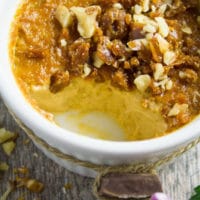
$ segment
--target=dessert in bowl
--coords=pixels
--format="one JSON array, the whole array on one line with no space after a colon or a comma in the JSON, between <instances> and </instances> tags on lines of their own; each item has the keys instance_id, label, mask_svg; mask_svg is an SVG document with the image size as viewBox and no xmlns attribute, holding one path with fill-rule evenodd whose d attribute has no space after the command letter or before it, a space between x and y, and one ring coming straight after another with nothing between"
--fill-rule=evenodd
<instances>
[{"instance_id":1,"label":"dessert in bowl","mask_svg":"<svg viewBox=\"0 0 200 200\"><path fill-rule=\"evenodd\" d=\"M4 100L10 110L30 129L40 138L53 147L66 154L72 155L79 159L99 164L106 164L113 165L157 159L185 145L199 136L199 120L198 116L200 104L199 73L200 60L199 55L200 39L198 13L196 9L197 2L157 1L150 2L146 0L136 1L123 0L119 1L92 0L82 1L29 0L27 1L17 2L9 6L9 1L0 3L1 14L5 19L1 18L1 26L6 28L1 32L1 72L3 76L0 81L1 93ZM69 163L51 154L35 141L38 146L43 149L45 153L59 163L69 168ZM83 174L77 167L72 169Z\"/></svg>"}]
</instances>

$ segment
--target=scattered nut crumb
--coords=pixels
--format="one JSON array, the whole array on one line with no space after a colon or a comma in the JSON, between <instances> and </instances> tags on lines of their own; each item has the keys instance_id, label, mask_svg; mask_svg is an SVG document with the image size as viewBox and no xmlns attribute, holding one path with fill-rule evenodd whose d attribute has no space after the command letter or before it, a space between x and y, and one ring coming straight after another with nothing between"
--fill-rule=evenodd
<instances>
[{"instance_id":1,"label":"scattered nut crumb","mask_svg":"<svg viewBox=\"0 0 200 200\"><path fill-rule=\"evenodd\" d=\"M141 7L142 6L143 13L144 12L148 12L150 8L150 0L142 0L141 4L142 3Z\"/></svg>"},{"instance_id":2,"label":"scattered nut crumb","mask_svg":"<svg viewBox=\"0 0 200 200\"><path fill-rule=\"evenodd\" d=\"M68 8L62 5L59 5L56 11L55 15L57 20L59 21L63 28L65 28L71 25L71 24L73 20L71 12L68 10Z\"/></svg>"},{"instance_id":3,"label":"scattered nut crumb","mask_svg":"<svg viewBox=\"0 0 200 200\"><path fill-rule=\"evenodd\" d=\"M64 185L65 190L69 190L72 189L72 184L68 183Z\"/></svg>"},{"instance_id":4,"label":"scattered nut crumb","mask_svg":"<svg viewBox=\"0 0 200 200\"><path fill-rule=\"evenodd\" d=\"M155 20L157 21L159 28L159 32L163 37L167 37L169 33L169 29L168 25L163 17L156 17Z\"/></svg>"},{"instance_id":5,"label":"scattered nut crumb","mask_svg":"<svg viewBox=\"0 0 200 200\"><path fill-rule=\"evenodd\" d=\"M180 104L176 103L169 112L168 115L170 117L177 116L179 113L184 112L188 109L188 104Z\"/></svg>"},{"instance_id":6,"label":"scattered nut crumb","mask_svg":"<svg viewBox=\"0 0 200 200\"><path fill-rule=\"evenodd\" d=\"M191 33L192 35L192 31L190 27L183 27L181 30L185 33L190 35Z\"/></svg>"},{"instance_id":7,"label":"scattered nut crumb","mask_svg":"<svg viewBox=\"0 0 200 200\"><path fill-rule=\"evenodd\" d=\"M140 92L144 92L149 86L151 82L151 77L148 75L141 75L137 77L134 81L135 84L137 88Z\"/></svg>"},{"instance_id":8,"label":"scattered nut crumb","mask_svg":"<svg viewBox=\"0 0 200 200\"><path fill-rule=\"evenodd\" d=\"M89 67L87 63L85 65L84 63L83 72L83 76L84 78L90 75L91 71L92 71L90 67Z\"/></svg>"},{"instance_id":9,"label":"scattered nut crumb","mask_svg":"<svg viewBox=\"0 0 200 200\"><path fill-rule=\"evenodd\" d=\"M29 190L33 192L38 193L42 192L44 189L44 184L35 179L28 179L25 184L25 187Z\"/></svg>"},{"instance_id":10,"label":"scattered nut crumb","mask_svg":"<svg viewBox=\"0 0 200 200\"><path fill-rule=\"evenodd\" d=\"M13 151L14 151L16 144L12 141L4 143L2 145L3 150L6 154L6 155L10 156Z\"/></svg>"},{"instance_id":11,"label":"scattered nut crumb","mask_svg":"<svg viewBox=\"0 0 200 200\"><path fill-rule=\"evenodd\" d=\"M9 169L9 165L8 164L4 162L0 162L0 171L7 171Z\"/></svg>"},{"instance_id":12,"label":"scattered nut crumb","mask_svg":"<svg viewBox=\"0 0 200 200\"><path fill-rule=\"evenodd\" d=\"M140 5L136 4L134 7L134 13L137 14L141 14L142 10L142 7Z\"/></svg>"},{"instance_id":13,"label":"scattered nut crumb","mask_svg":"<svg viewBox=\"0 0 200 200\"><path fill-rule=\"evenodd\" d=\"M101 7L99 6L92 6L84 8L82 7L71 7L71 9L70 9L75 15L78 21L78 30L80 34L83 38L91 38L94 34L97 26L97 22L96 20L97 16L101 11Z\"/></svg>"},{"instance_id":14,"label":"scattered nut crumb","mask_svg":"<svg viewBox=\"0 0 200 200\"><path fill-rule=\"evenodd\" d=\"M172 51L168 51L164 53L164 56L163 60L166 65L169 65L173 63L176 59L176 53Z\"/></svg>"},{"instance_id":15,"label":"scattered nut crumb","mask_svg":"<svg viewBox=\"0 0 200 200\"><path fill-rule=\"evenodd\" d=\"M1 144L8 141L8 140L12 140L16 139L17 135L17 134L14 133L9 131L4 128L1 128L0 131L0 144Z\"/></svg>"},{"instance_id":16,"label":"scattered nut crumb","mask_svg":"<svg viewBox=\"0 0 200 200\"><path fill-rule=\"evenodd\" d=\"M118 3L114 3L113 6L113 8L120 9L124 8L123 7L122 4Z\"/></svg>"}]
</instances>

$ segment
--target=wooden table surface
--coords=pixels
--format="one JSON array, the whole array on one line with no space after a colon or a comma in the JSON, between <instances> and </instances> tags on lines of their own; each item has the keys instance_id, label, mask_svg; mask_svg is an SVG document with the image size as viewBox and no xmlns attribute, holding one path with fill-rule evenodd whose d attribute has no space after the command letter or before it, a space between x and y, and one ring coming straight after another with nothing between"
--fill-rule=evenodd
<instances>
[{"instance_id":1,"label":"wooden table surface","mask_svg":"<svg viewBox=\"0 0 200 200\"><path fill-rule=\"evenodd\" d=\"M17 200L18 198L23 196L25 200L96 200L91 191L92 189L93 179L80 176L70 172L56 164L43 155L31 142L27 145L23 144L27 137L25 134L12 119L2 101L0 99L0 125L12 131L19 133L19 137L17 140L17 146L13 153L10 157L6 156L0 148L0 161L4 161L8 163L10 167L9 171L5 172L0 180L0 197L6 189L8 180L13 178L13 168L24 166L30 169L31 177L32 177L41 181L45 184L45 190L40 194L35 194L23 189L19 189L15 191L9 196L8 200ZM171 198L171 200L188 200L192 193L192 189L200 183L200 145L199 145L188 152L172 162L161 167L158 172L163 185L164 190ZM72 188L68 190L63 190L64 184L71 184Z\"/></svg>"}]
</instances>

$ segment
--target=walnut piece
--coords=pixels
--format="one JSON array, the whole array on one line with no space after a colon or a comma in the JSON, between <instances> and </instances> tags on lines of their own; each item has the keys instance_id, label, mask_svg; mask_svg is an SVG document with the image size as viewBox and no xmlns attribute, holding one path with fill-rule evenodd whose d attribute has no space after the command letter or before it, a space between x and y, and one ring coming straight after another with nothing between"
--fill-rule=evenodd
<instances>
[{"instance_id":1,"label":"walnut piece","mask_svg":"<svg viewBox=\"0 0 200 200\"><path fill-rule=\"evenodd\" d=\"M175 63L176 57L176 53L172 51L167 51L164 53L163 62L167 65L169 65L173 63L174 61Z\"/></svg>"},{"instance_id":2,"label":"walnut piece","mask_svg":"<svg viewBox=\"0 0 200 200\"><path fill-rule=\"evenodd\" d=\"M134 81L134 83L139 91L143 93L149 86L151 82L151 77L148 75L141 75L137 77Z\"/></svg>"},{"instance_id":3,"label":"walnut piece","mask_svg":"<svg viewBox=\"0 0 200 200\"><path fill-rule=\"evenodd\" d=\"M1 128L0 131L0 144L1 144L15 137L15 133L9 131L4 128Z\"/></svg>"},{"instance_id":4,"label":"walnut piece","mask_svg":"<svg viewBox=\"0 0 200 200\"><path fill-rule=\"evenodd\" d=\"M93 58L93 65L97 68L101 68L104 63L98 56L96 51L95 53L94 51Z\"/></svg>"},{"instance_id":5,"label":"walnut piece","mask_svg":"<svg viewBox=\"0 0 200 200\"><path fill-rule=\"evenodd\" d=\"M155 20L157 21L159 29L159 33L164 37L167 37L169 33L169 29L168 25L163 17L156 17Z\"/></svg>"},{"instance_id":6,"label":"walnut piece","mask_svg":"<svg viewBox=\"0 0 200 200\"><path fill-rule=\"evenodd\" d=\"M2 146L3 149L6 154L6 155L10 156L13 151L14 150L16 145L13 141L8 141L10 142L3 143Z\"/></svg>"},{"instance_id":7,"label":"walnut piece","mask_svg":"<svg viewBox=\"0 0 200 200\"><path fill-rule=\"evenodd\" d=\"M98 6L90 6L85 8L81 7L72 7L70 10L76 15L78 22L78 31L83 38L91 38L94 34L97 26L97 22L96 19L97 15L101 12L101 8Z\"/></svg>"},{"instance_id":8,"label":"walnut piece","mask_svg":"<svg viewBox=\"0 0 200 200\"><path fill-rule=\"evenodd\" d=\"M73 20L72 14L67 7L63 6L64 5L59 5L57 8L55 15L56 18L59 22L63 28L67 28L70 24L71 26L71 24Z\"/></svg>"},{"instance_id":9,"label":"walnut piece","mask_svg":"<svg viewBox=\"0 0 200 200\"><path fill-rule=\"evenodd\" d=\"M164 68L162 64L160 63L156 63L155 66L154 78L157 82L157 80L161 80L164 74Z\"/></svg>"},{"instance_id":10,"label":"walnut piece","mask_svg":"<svg viewBox=\"0 0 200 200\"><path fill-rule=\"evenodd\" d=\"M6 164L8 163L2 162L0 160L0 172L5 171L7 171L9 168L10 167Z\"/></svg>"},{"instance_id":11,"label":"walnut piece","mask_svg":"<svg viewBox=\"0 0 200 200\"><path fill-rule=\"evenodd\" d=\"M188 108L188 104L180 104L176 103L169 112L168 115L170 117L176 116L180 113L184 113Z\"/></svg>"}]
</instances>

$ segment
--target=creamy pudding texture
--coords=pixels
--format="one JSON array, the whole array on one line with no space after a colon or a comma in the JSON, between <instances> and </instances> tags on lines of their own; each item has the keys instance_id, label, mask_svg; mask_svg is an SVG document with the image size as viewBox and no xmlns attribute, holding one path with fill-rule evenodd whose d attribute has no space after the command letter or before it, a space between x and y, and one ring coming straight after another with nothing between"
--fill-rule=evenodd
<instances>
[{"instance_id":1,"label":"creamy pudding texture","mask_svg":"<svg viewBox=\"0 0 200 200\"><path fill-rule=\"evenodd\" d=\"M74 115L70 121L77 121L82 118L89 113L96 112L100 112L107 115L113 119L119 126L123 130L124 136L124 140L138 140L150 138L157 137L163 134L166 130L167 126L164 120L159 112L152 111L143 107L141 101L142 103L142 98L141 94L137 91L128 92L126 91L122 91L112 86L106 82L97 84L90 80L85 80L78 78L74 79L70 85L60 92L56 94L51 93L48 89L33 90L30 92L31 98L36 100L38 106L48 112L58 115L67 111L79 111L79 115ZM100 132L99 126L95 128L94 126L90 124L82 123L82 126L79 122L79 132L85 134L93 132L94 133L94 137L97 136L104 139L117 140L117 138L109 138L109 134L104 131L104 123L101 124L102 128ZM101 132L102 135L98 133Z\"/></svg>"},{"instance_id":2,"label":"creamy pudding texture","mask_svg":"<svg viewBox=\"0 0 200 200\"><path fill-rule=\"evenodd\" d=\"M126 141L143 140L163 136L187 124L199 114L200 103L200 56L200 17L196 9L198 1L164 0L156 0L152 1L146 0L73 0L69 1L63 0L26 0L20 6L16 14L12 29L10 49L13 69L17 82L25 97L35 109L54 123L66 129L85 135L106 140L117 140Z\"/></svg>"}]
</instances>

